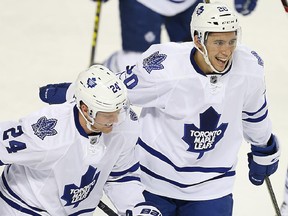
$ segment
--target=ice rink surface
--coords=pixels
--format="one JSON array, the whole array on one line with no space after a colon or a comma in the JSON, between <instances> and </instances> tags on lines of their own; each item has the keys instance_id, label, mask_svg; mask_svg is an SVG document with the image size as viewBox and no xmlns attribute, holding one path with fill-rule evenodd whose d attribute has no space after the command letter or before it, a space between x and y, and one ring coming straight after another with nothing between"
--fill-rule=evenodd
<instances>
[{"instance_id":1,"label":"ice rink surface","mask_svg":"<svg viewBox=\"0 0 288 216\"><path fill-rule=\"evenodd\" d=\"M1 104L0 121L15 120L46 105L41 102L38 97L38 87L46 84L74 80L79 72L87 68L89 64L96 4L89 0L0 0L0 92ZM247 17L239 15L242 28L242 42L257 51L264 60L266 71L266 79L270 116L272 120L274 131L278 136L282 144L282 153L277 173L270 177L279 205L282 201L286 169L288 164L288 67L287 63L288 55L288 18L285 13L280 0L271 1L265 0L259 0L257 8L253 14ZM275 215L271 200L265 184L257 187L250 183L247 176L248 171L246 154L249 150L249 145L244 143L239 155L237 174L237 178L234 190L234 216L271 216ZM102 10L96 56L96 61L101 62L112 53L121 48L121 42L118 13L118 0L111 0L103 5ZM101 216L105 215L101 210L97 210L94 215ZM233 1L224 0L231 7ZM168 41L165 33L162 41ZM104 201L110 204L105 196Z\"/></svg>"}]
</instances>

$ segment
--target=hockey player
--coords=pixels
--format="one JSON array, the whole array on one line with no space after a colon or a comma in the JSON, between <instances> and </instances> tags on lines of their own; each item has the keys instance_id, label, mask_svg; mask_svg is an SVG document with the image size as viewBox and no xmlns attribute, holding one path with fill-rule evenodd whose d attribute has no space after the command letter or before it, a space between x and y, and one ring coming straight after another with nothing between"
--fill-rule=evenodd
<instances>
[{"instance_id":1,"label":"hockey player","mask_svg":"<svg viewBox=\"0 0 288 216\"><path fill-rule=\"evenodd\" d=\"M155 215L162 216L155 207L145 204L141 204L134 208L135 205L144 201L143 188L139 176L139 163L134 156L134 149L139 130L137 116L127 107L127 90L121 81L117 79L113 73L103 66L94 66L80 74L75 84L76 88L75 96L77 101L59 105L49 106L22 119L18 122L0 122L0 165L7 165L3 172L0 184L0 216L26 215L41 216L92 215L101 197L103 189L117 209L120 216L125 214L126 210L130 210L128 216L140 215L142 209L155 212Z\"/></svg>"},{"instance_id":2,"label":"hockey player","mask_svg":"<svg viewBox=\"0 0 288 216\"><path fill-rule=\"evenodd\" d=\"M235 171L239 149L244 138L251 146L251 151L248 155L249 179L254 185L261 185L266 177L272 174L277 170L280 151L276 136L272 133L271 124L268 114L263 60L256 52L239 43L240 37L240 29L237 16L225 5L220 3L213 3L207 4L199 3L192 16L191 31L194 42L176 43L167 43L151 46L133 66L127 66L126 71L118 74L128 88L128 97L132 104L142 107L140 118L141 131L137 146L142 174L142 181L146 187L144 195L147 200L156 202L164 216L231 216L233 207L232 191L235 179ZM47 85L39 90L42 100L49 102L65 100L66 85ZM73 84L66 95L69 98L73 88Z\"/></svg>"},{"instance_id":3,"label":"hockey player","mask_svg":"<svg viewBox=\"0 0 288 216\"><path fill-rule=\"evenodd\" d=\"M134 65L138 57L153 44L157 44L161 42L161 36L162 26L165 26L165 28L169 37L170 41L175 42L191 41L190 26L191 16L196 6L200 2L204 0L128 0L119 0L119 7L121 27L122 45L122 50L115 52L105 60L104 65L116 73L125 69L126 65ZM254 10L257 0L235 0L235 7L237 11L243 15L248 15Z\"/></svg>"},{"instance_id":4,"label":"hockey player","mask_svg":"<svg viewBox=\"0 0 288 216\"><path fill-rule=\"evenodd\" d=\"M248 155L249 165L249 180L256 185L261 185L266 177L275 172L278 166L279 146L277 139L272 133L266 98L266 89L264 81L263 61L257 53L242 45L236 44L239 39L239 26L238 19L228 7L222 4L206 4L200 3L196 8L192 16L191 29L194 43L169 43L161 45L153 45L144 53L135 66L129 67L126 72L119 74L128 88L129 98L132 104L143 107L141 114L141 134L138 143L138 149L142 173L142 181L147 188L144 194L147 200L152 200L161 206L163 215L170 215L232 216L232 195L238 151L242 142L242 137L251 144L251 151Z\"/></svg>"}]
</instances>

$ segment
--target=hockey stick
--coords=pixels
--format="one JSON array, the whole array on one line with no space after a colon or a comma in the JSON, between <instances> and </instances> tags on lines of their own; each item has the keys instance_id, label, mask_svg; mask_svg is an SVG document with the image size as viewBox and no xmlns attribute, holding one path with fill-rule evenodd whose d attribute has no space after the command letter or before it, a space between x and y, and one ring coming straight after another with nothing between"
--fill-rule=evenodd
<instances>
[{"instance_id":1,"label":"hockey stick","mask_svg":"<svg viewBox=\"0 0 288 216\"><path fill-rule=\"evenodd\" d=\"M109 216L118 216L118 214L117 214L104 203L100 200L99 204L98 205L99 208L105 213Z\"/></svg>"},{"instance_id":2,"label":"hockey stick","mask_svg":"<svg viewBox=\"0 0 288 216\"><path fill-rule=\"evenodd\" d=\"M272 200L273 205L276 212L276 214L277 216L281 216L280 210L277 202L276 197L273 190L271 182L268 176L265 179L266 184L271 198Z\"/></svg>"},{"instance_id":3,"label":"hockey stick","mask_svg":"<svg viewBox=\"0 0 288 216\"><path fill-rule=\"evenodd\" d=\"M90 66L93 65L96 51L96 46L98 34L99 26L99 22L101 10L102 0L97 0L96 12L95 17L94 24L94 28L92 40L91 59L90 57Z\"/></svg>"},{"instance_id":4,"label":"hockey stick","mask_svg":"<svg viewBox=\"0 0 288 216\"><path fill-rule=\"evenodd\" d=\"M288 12L288 4L287 0L281 0L283 6L286 12L287 14Z\"/></svg>"}]
</instances>

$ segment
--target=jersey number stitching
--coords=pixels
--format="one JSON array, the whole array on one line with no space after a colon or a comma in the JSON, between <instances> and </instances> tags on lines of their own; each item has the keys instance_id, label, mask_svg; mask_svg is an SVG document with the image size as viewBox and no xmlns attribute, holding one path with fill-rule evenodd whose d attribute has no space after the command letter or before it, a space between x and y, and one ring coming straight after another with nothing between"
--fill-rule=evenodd
<instances>
[{"instance_id":1,"label":"jersey number stitching","mask_svg":"<svg viewBox=\"0 0 288 216\"><path fill-rule=\"evenodd\" d=\"M8 152L9 153L15 153L20 150L26 149L26 145L25 143L14 140L9 141L9 147L6 147L6 149ZM23 131L21 126L17 126L17 128L11 128L4 131L3 136L3 141L9 139L9 134L14 138L15 138L23 134Z\"/></svg>"}]
</instances>

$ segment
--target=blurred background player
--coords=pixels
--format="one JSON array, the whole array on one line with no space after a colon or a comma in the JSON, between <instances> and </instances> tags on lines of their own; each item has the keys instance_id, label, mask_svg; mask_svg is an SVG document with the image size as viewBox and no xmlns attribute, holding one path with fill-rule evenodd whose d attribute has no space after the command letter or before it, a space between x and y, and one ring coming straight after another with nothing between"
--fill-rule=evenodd
<instances>
[{"instance_id":1,"label":"blurred background player","mask_svg":"<svg viewBox=\"0 0 288 216\"><path fill-rule=\"evenodd\" d=\"M125 215L126 210L129 210L127 216L138 215L142 209L153 211L161 215L155 207L141 202L145 201L142 192L144 188L140 181L139 170L139 163L134 153L135 145L139 132L137 116L127 107L127 90L124 84L107 68L96 65L81 73L76 81L76 101L59 105L49 106L33 113L17 122L0 122L0 165L7 165L3 172L0 184L0 216L29 215L37 216L83 215L92 215L103 193L103 189L118 211L119 215Z\"/></svg>"},{"instance_id":2,"label":"blurred background player","mask_svg":"<svg viewBox=\"0 0 288 216\"><path fill-rule=\"evenodd\" d=\"M245 16L251 14L254 10L256 8L257 2L259 0L234 0L234 5L237 12Z\"/></svg>"},{"instance_id":3,"label":"blurred background player","mask_svg":"<svg viewBox=\"0 0 288 216\"><path fill-rule=\"evenodd\" d=\"M119 0L119 5L121 28L122 50L117 51L105 60L104 65L114 72L123 71L127 65L135 64L137 58L153 44L157 44L161 42L161 34L162 28L164 26L170 41L177 42L191 41L190 26L191 16L195 7L199 2L203 2L203 0ZM235 7L237 11L243 15L248 15L254 10L257 0L235 0Z\"/></svg>"},{"instance_id":4,"label":"blurred background player","mask_svg":"<svg viewBox=\"0 0 288 216\"><path fill-rule=\"evenodd\" d=\"M278 167L278 161L280 153L278 140L272 132L272 126L268 113L268 107L264 77L264 63L260 56L254 51L245 46L238 43L240 29L237 16L225 5L220 3L213 3L207 4L199 3L193 14L191 25L191 34L194 42L154 44L138 58L137 64L129 67L118 75L124 82L128 89L128 97L132 104L142 108L140 119L141 131L137 146L142 174L142 181L146 187L144 194L146 200L155 202L165 216L231 216L233 211L233 199L232 195L236 172L237 157L243 138L251 145L251 151L248 155L249 179L254 185L262 185L266 177L274 173ZM49 95L50 87L53 93L56 86L48 86L39 89L42 100L51 103L57 95ZM61 86L58 92L63 92Z\"/></svg>"}]
</instances>

